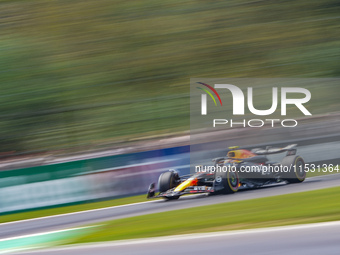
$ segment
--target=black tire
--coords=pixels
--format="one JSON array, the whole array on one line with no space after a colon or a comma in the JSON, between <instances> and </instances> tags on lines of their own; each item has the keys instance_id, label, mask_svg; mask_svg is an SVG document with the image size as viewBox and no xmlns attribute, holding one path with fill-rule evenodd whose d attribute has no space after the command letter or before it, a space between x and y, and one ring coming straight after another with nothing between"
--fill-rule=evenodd
<instances>
[{"instance_id":1,"label":"black tire","mask_svg":"<svg viewBox=\"0 0 340 255\"><path fill-rule=\"evenodd\" d=\"M216 170L215 173L215 185L220 185L221 183L223 187L224 188L217 193L226 194L231 194L237 192L239 188L239 177L237 171L227 170L229 171L223 171L222 169L220 170Z\"/></svg>"},{"instance_id":2,"label":"black tire","mask_svg":"<svg viewBox=\"0 0 340 255\"><path fill-rule=\"evenodd\" d=\"M159 191L160 193L165 192L177 186L179 178L177 173L170 171L166 172L165 172L160 175L158 182Z\"/></svg>"},{"instance_id":3,"label":"black tire","mask_svg":"<svg viewBox=\"0 0 340 255\"><path fill-rule=\"evenodd\" d=\"M283 179L287 181L289 183L300 183L304 181L306 177L305 164L305 163L302 157L295 155L291 155L293 156L288 156L283 159L281 163L282 167L288 167L289 171L288 172L283 172L284 174ZM283 170L284 171L286 169L282 168Z\"/></svg>"}]
</instances>

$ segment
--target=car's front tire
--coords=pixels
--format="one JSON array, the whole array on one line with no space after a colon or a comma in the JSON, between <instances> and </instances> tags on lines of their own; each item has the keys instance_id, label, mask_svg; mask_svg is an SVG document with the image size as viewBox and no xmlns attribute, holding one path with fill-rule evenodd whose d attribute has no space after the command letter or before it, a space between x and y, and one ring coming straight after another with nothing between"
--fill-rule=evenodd
<instances>
[{"instance_id":1,"label":"car's front tire","mask_svg":"<svg viewBox=\"0 0 340 255\"><path fill-rule=\"evenodd\" d=\"M161 174L159 178L158 183L159 192L162 193L167 191L177 186L178 184L179 178L177 173L172 171L168 171Z\"/></svg>"},{"instance_id":2,"label":"car's front tire","mask_svg":"<svg viewBox=\"0 0 340 255\"><path fill-rule=\"evenodd\" d=\"M219 170L216 170L215 173L215 185L222 185L223 188L217 192L224 194L231 194L237 192L239 188L239 177L237 171L234 171L230 169L223 171L223 169Z\"/></svg>"}]
</instances>

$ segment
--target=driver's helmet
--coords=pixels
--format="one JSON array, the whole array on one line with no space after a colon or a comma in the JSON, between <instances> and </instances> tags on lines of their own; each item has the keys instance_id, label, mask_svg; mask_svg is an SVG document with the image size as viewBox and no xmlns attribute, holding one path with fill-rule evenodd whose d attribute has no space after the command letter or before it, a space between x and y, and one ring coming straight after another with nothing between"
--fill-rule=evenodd
<instances>
[{"instance_id":1,"label":"driver's helmet","mask_svg":"<svg viewBox=\"0 0 340 255\"><path fill-rule=\"evenodd\" d=\"M227 153L227 157L230 158L234 158L235 156L235 152L233 151L231 151Z\"/></svg>"}]
</instances>

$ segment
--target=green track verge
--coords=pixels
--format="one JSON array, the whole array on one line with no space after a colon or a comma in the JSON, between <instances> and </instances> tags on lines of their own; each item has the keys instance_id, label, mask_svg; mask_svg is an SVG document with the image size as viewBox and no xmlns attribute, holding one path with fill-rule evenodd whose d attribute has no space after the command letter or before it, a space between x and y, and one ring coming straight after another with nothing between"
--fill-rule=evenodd
<instances>
[{"instance_id":1,"label":"green track verge","mask_svg":"<svg viewBox=\"0 0 340 255\"><path fill-rule=\"evenodd\" d=\"M257 199L206 206L141 216L111 221L104 222L92 232L70 242L75 243L95 242L127 239L151 237L202 232L206 232L254 228L287 225L296 224L340 220L340 187L311 191Z\"/></svg>"},{"instance_id":2,"label":"green track verge","mask_svg":"<svg viewBox=\"0 0 340 255\"><path fill-rule=\"evenodd\" d=\"M131 203L144 202L146 201L146 195L139 195L130 197L120 198L112 200L97 202L80 204L68 206L53 208L34 211L23 212L11 214L0 216L0 223L29 219L48 216L75 212L88 210L95 209L104 208L114 206L129 204Z\"/></svg>"},{"instance_id":3,"label":"green track verge","mask_svg":"<svg viewBox=\"0 0 340 255\"><path fill-rule=\"evenodd\" d=\"M63 242L71 240L79 235L82 235L87 232L91 231L90 228L76 228L74 229L68 229L57 231L48 232L29 235L6 239L0 239L0 254L4 254L21 251L25 250L41 248L60 245L64 243Z\"/></svg>"}]
</instances>

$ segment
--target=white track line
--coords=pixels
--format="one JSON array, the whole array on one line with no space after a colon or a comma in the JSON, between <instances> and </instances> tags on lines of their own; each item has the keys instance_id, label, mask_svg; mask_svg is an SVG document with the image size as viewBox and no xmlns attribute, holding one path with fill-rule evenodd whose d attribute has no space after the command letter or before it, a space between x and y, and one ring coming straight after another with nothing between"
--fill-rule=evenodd
<instances>
[{"instance_id":1,"label":"white track line","mask_svg":"<svg viewBox=\"0 0 340 255\"><path fill-rule=\"evenodd\" d=\"M142 204L157 202L157 200L152 200L154 201L149 201L134 203L130 204L120 205L109 207L100 208L87 210L69 213L61 214L54 215L41 217L28 219L15 221L0 223L0 226L18 223L20 223L38 220L45 219L60 217L78 214L92 212L110 209L122 207L132 206ZM325 177L329 177L333 175L340 175L340 173L336 173L336 174L323 175L306 178L306 180L311 179Z\"/></svg>"},{"instance_id":2,"label":"white track line","mask_svg":"<svg viewBox=\"0 0 340 255\"><path fill-rule=\"evenodd\" d=\"M96 225L94 226L88 226L84 227L72 228L65 229L53 231L42 232L34 234L25 235L12 237L8 238L0 239L0 242L5 241L15 240L18 239L34 237L39 236L45 235L58 233L65 232L73 230L78 230L100 226L101 225Z\"/></svg>"},{"instance_id":3,"label":"white track line","mask_svg":"<svg viewBox=\"0 0 340 255\"><path fill-rule=\"evenodd\" d=\"M328 222L303 224L284 226L263 228L253 229L239 230L227 231L204 233L177 235L149 238L136 239L105 242L100 242L92 244L88 243L89 244L75 245L70 245L62 247L51 248L40 250L34 250L35 254L42 252L53 251L57 251L83 249L95 248L104 247L110 247L127 245L146 244L160 242L179 241L196 239L205 238L210 238L224 236L229 236L249 234L267 233L269 232L286 231L304 229L333 226L340 226L340 221L332 221Z\"/></svg>"}]
</instances>

